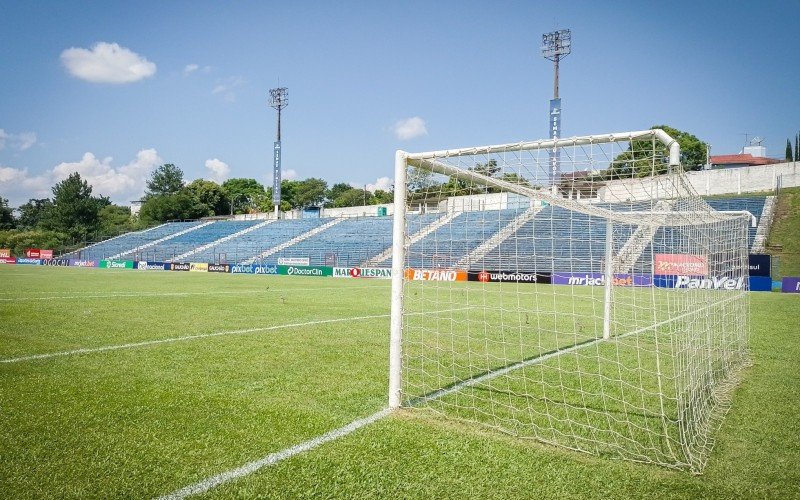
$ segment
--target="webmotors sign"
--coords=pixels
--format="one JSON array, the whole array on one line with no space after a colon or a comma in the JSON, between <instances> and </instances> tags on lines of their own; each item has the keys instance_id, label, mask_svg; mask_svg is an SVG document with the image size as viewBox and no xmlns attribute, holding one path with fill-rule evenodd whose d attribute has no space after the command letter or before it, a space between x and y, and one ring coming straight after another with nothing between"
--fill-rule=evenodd
<instances>
[{"instance_id":1,"label":"webmotors sign","mask_svg":"<svg viewBox=\"0 0 800 500\"><path fill-rule=\"evenodd\" d=\"M677 276L656 276L654 282L655 286L664 288L685 289L733 290L747 290L747 279L743 276L735 278L720 276L710 276L712 277L679 275Z\"/></svg>"},{"instance_id":2,"label":"webmotors sign","mask_svg":"<svg viewBox=\"0 0 800 500\"><path fill-rule=\"evenodd\" d=\"M468 281L468 274L466 270L446 269L421 269L407 268L404 274L406 280L413 281L441 281L445 282Z\"/></svg>"},{"instance_id":3,"label":"webmotors sign","mask_svg":"<svg viewBox=\"0 0 800 500\"><path fill-rule=\"evenodd\" d=\"M332 276L333 272L333 268L324 266L294 266L278 265L278 274L294 276Z\"/></svg>"},{"instance_id":4,"label":"webmotors sign","mask_svg":"<svg viewBox=\"0 0 800 500\"><path fill-rule=\"evenodd\" d=\"M552 277L552 284L578 286L605 286L605 275L602 273L554 273ZM653 286L653 279L651 275L647 274L614 274L612 282L612 286L645 287Z\"/></svg>"},{"instance_id":5,"label":"webmotors sign","mask_svg":"<svg viewBox=\"0 0 800 500\"><path fill-rule=\"evenodd\" d=\"M362 278L385 279L391 279L392 275L392 270L389 268L369 268L355 267L351 268L343 267L333 267L333 277L348 278Z\"/></svg>"},{"instance_id":6,"label":"webmotors sign","mask_svg":"<svg viewBox=\"0 0 800 500\"><path fill-rule=\"evenodd\" d=\"M693 276L708 275L708 261L706 256L686 254L655 254L654 274L659 275L682 275Z\"/></svg>"},{"instance_id":7,"label":"webmotors sign","mask_svg":"<svg viewBox=\"0 0 800 500\"><path fill-rule=\"evenodd\" d=\"M483 270L481 271L468 271L467 275L468 281L476 281L485 283L504 282L514 283L547 284L551 283L551 273L537 273L510 271L499 271Z\"/></svg>"}]
</instances>

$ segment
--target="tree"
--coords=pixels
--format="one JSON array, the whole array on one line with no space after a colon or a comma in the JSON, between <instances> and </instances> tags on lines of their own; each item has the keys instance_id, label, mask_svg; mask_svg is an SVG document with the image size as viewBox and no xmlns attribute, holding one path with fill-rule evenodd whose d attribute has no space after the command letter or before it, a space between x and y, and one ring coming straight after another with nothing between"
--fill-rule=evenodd
<instances>
[{"instance_id":1,"label":"tree","mask_svg":"<svg viewBox=\"0 0 800 500\"><path fill-rule=\"evenodd\" d=\"M39 225L45 229L66 233L73 238L85 240L90 235L96 232L99 227L99 213L102 208L110 204L110 200L105 197L92 197L92 188L87 181L82 179L79 173L75 172L66 179L56 184L52 189L53 195L53 204L45 211Z\"/></svg>"},{"instance_id":2,"label":"tree","mask_svg":"<svg viewBox=\"0 0 800 500\"><path fill-rule=\"evenodd\" d=\"M13 209L9 205L8 200L0 196L0 230L7 229L11 229L15 227L15 219L13 215Z\"/></svg>"},{"instance_id":3,"label":"tree","mask_svg":"<svg viewBox=\"0 0 800 500\"><path fill-rule=\"evenodd\" d=\"M19 207L19 216L17 220L17 226L21 229L34 229L38 226L47 210L53 205L50 199L31 199L27 202Z\"/></svg>"},{"instance_id":4,"label":"tree","mask_svg":"<svg viewBox=\"0 0 800 500\"><path fill-rule=\"evenodd\" d=\"M146 197L152 196L176 194L184 187L183 171L173 164L163 164L153 171L150 178L146 184L147 189L146 193Z\"/></svg>"},{"instance_id":5,"label":"tree","mask_svg":"<svg viewBox=\"0 0 800 500\"><path fill-rule=\"evenodd\" d=\"M669 152L667 146L656 142L655 159L650 155L653 147L651 139L631 141L628 150L618 155L614 159L606 174L607 179L638 177L644 177L656 174L662 174L667 172L669 164ZM692 134L674 128L667 125L654 125L651 129L662 129L679 143L681 151L681 163L684 170L701 170L706 162L707 144Z\"/></svg>"},{"instance_id":6,"label":"tree","mask_svg":"<svg viewBox=\"0 0 800 500\"><path fill-rule=\"evenodd\" d=\"M787 162L789 162L793 160L794 156L793 154L791 141L787 138L785 153L785 158Z\"/></svg>"},{"instance_id":7,"label":"tree","mask_svg":"<svg viewBox=\"0 0 800 500\"><path fill-rule=\"evenodd\" d=\"M99 229L98 240L115 236L124 232L128 232L135 229L135 225L131 217L131 212L129 207L124 207L116 205L107 205L100 210L99 215Z\"/></svg>"},{"instance_id":8,"label":"tree","mask_svg":"<svg viewBox=\"0 0 800 500\"><path fill-rule=\"evenodd\" d=\"M216 182L202 179L196 179L190 183L185 187L185 191L194 199L199 208L202 208L204 214L209 216L218 215L226 215L230 213L231 203L226 191L219 185Z\"/></svg>"},{"instance_id":9,"label":"tree","mask_svg":"<svg viewBox=\"0 0 800 500\"><path fill-rule=\"evenodd\" d=\"M242 213L250 209L260 208L265 210L269 207L271 203L266 203L267 193L262 184L251 178L233 178L225 181L221 186L227 197L228 203L233 205L234 213Z\"/></svg>"},{"instance_id":10,"label":"tree","mask_svg":"<svg viewBox=\"0 0 800 500\"><path fill-rule=\"evenodd\" d=\"M205 215L204 208L202 205L198 205L186 190L173 194L154 196L147 198L140 209L139 217L146 224L150 224L164 222L171 220L179 220L196 219Z\"/></svg>"},{"instance_id":11,"label":"tree","mask_svg":"<svg viewBox=\"0 0 800 500\"><path fill-rule=\"evenodd\" d=\"M393 192L376 189L373 195L374 200L376 204L381 204L392 203L394 199L394 194Z\"/></svg>"},{"instance_id":12,"label":"tree","mask_svg":"<svg viewBox=\"0 0 800 500\"><path fill-rule=\"evenodd\" d=\"M336 206L336 200L343 194L353 188L349 184L343 183L336 183L327 191L326 195L326 199L325 206L330 207Z\"/></svg>"},{"instance_id":13,"label":"tree","mask_svg":"<svg viewBox=\"0 0 800 500\"><path fill-rule=\"evenodd\" d=\"M338 208L343 207L360 206L364 205L365 191L364 189L350 187L348 190L338 196L335 201L334 207Z\"/></svg>"},{"instance_id":14,"label":"tree","mask_svg":"<svg viewBox=\"0 0 800 500\"><path fill-rule=\"evenodd\" d=\"M475 172L486 176L491 177L502 169L497 165L497 161L495 159L491 159L485 164L478 163L471 169Z\"/></svg>"},{"instance_id":15,"label":"tree","mask_svg":"<svg viewBox=\"0 0 800 500\"><path fill-rule=\"evenodd\" d=\"M292 194L292 204L294 208L304 208L312 206L320 206L325 199L325 195L327 191L327 184L324 180L317 178L309 178L302 181L295 181L294 188Z\"/></svg>"}]
</instances>

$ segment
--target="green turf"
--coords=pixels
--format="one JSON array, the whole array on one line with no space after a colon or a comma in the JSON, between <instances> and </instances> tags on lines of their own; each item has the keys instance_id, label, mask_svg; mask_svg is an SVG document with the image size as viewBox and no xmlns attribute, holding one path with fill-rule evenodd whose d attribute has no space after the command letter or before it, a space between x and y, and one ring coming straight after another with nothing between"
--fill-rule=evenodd
<instances>
[{"instance_id":1,"label":"green turf","mask_svg":"<svg viewBox=\"0 0 800 500\"><path fill-rule=\"evenodd\" d=\"M320 320L380 316L375 318L218 336L0 365L0 498L53 497L150 497L163 494L301 442L375 412L385 405L388 347L388 281L91 270L0 266L0 300L0 311L0 359L35 354ZM800 348L795 323L800 314L800 297L767 293L751 295L753 367L747 370L703 476L568 451L420 411L404 411L326 445L212 490L208 497L330 498L414 497L418 498L643 497L700 498L760 497L787 498L800 496L800 427L796 416L800 413Z\"/></svg>"}]
</instances>

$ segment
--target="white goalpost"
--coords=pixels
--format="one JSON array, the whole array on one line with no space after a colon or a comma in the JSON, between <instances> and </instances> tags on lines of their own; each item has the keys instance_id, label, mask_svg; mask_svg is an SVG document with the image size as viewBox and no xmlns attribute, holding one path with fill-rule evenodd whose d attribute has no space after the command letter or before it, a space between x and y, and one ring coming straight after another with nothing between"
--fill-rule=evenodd
<instances>
[{"instance_id":1,"label":"white goalpost","mask_svg":"<svg viewBox=\"0 0 800 500\"><path fill-rule=\"evenodd\" d=\"M584 452L702 472L741 369L748 364L748 212L716 212L690 188L680 163L680 147L666 132L651 130L416 153L396 152L389 394L389 407L423 411ZM435 229L419 233L431 221L416 214L440 215ZM561 173L550 169L555 154Z\"/></svg>"}]
</instances>

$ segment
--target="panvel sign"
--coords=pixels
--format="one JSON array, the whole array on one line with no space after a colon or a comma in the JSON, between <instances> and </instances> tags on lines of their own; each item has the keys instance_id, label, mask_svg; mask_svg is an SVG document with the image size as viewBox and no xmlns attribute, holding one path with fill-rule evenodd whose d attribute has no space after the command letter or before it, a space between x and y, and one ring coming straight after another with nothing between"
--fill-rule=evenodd
<instances>
[{"instance_id":1,"label":"panvel sign","mask_svg":"<svg viewBox=\"0 0 800 500\"><path fill-rule=\"evenodd\" d=\"M366 268L358 267L354 268L340 267L333 267L333 277L354 278L364 278L387 279L391 279L392 275L392 272L390 268Z\"/></svg>"},{"instance_id":2,"label":"panvel sign","mask_svg":"<svg viewBox=\"0 0 800 500\"><path fill-rule=\"evenodd\" d=\"M747 289L747 280L743 275L737 278L721 276L713 276L709 277L701 276L695 276L679 275L677 276L656 276L654 280L655 286L663 288L690 289L729 290L743 290Z\"/></svg>"},{"instance_id":3,"label":"panvel sign","mask_svg":"<svg viewBox=\"0 0 800 500\"><path fill-rule=\"evenodd\" d=\"M560 285L585 286L601 286L605 285L605 275L601 273L554 273L552 277L552 283ZM653 285L653 280L651 275L647 274L614 274L611 285L618 286L649 287Z\"/></svg>"},{"instance_id":4,"label":"panvel sign","mask_svg":"<svg viewBox=\"0 0 800 500\"><path fill-rule=\"evenodd\" d=\"M707 257L699 255L681 254L655 254L655 265L654 274L659 275L672 275L703 276L708 274L708 262Z\"/></svg>"},{"instance_id":5,"label":"panvel sign","mask_svg":"<svg viewBox=\"0 0 800 500\"><path fill-rule=\"evenodd\" d=\"M409 268L405 270L405 279L411 281L443 281L447 282L464 281L468 281L468 274L466 270L446 269L417 269Z\"/></svg>"},{"instance_id":6,"label":"panvel sign","mask_svg":"<svg viewBox=\"0 0 800 500\"><path fill-rule=\"evenodd\" d=\"M484 270L480 271L468 271L468 281L477 281L485 283L505 282L512 283L549 284L551 281L551 275L548 273L537 273L513 271L501 271Z\"/></svg>"}]
</instances>

